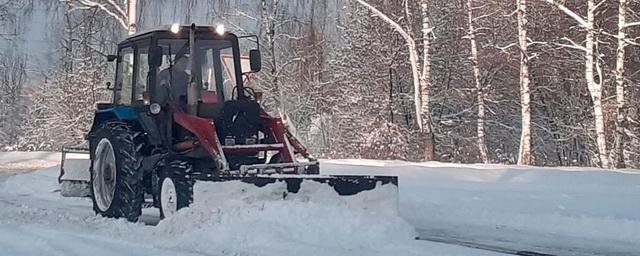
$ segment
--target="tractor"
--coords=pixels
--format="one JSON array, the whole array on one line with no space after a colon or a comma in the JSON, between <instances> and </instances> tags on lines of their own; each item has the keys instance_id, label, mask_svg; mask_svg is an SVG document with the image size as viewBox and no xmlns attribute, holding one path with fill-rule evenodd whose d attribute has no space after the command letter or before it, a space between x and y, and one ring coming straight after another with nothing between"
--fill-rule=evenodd
<instances>
[{"instance_id":1,"label":"tractor","mask_svg":"<svg viewBox=\"0 0 640 256\"><path fill-rule=\"evenodd\" d=\"M339 195L351 195L367 190L371 190L382 184L397 186L397 176L334 176L320 175L319 164L296 137L289 130L281 118L271 116L260 106L261 94L245 85L247 75L261 71L261 59L258 36L239 37L220 26L175 25L136 34L118 44L117 54L107 56L108 61L116 63L115 83L107 83L107 88L113 91L112 103L98 103L92 125L86 137L90 162L88 187L94 211L102 216L137 221L145 204L159 208L161 219L170 216L193 202L193 187L197 181L221 182L237 180L261 187L274 182L286 182L287 193L295 193L307 182L318 182L330 185ZM240 40L247 40L257 47L249 51L248 58L241 55Z\"/></svg>"}]
</instances>

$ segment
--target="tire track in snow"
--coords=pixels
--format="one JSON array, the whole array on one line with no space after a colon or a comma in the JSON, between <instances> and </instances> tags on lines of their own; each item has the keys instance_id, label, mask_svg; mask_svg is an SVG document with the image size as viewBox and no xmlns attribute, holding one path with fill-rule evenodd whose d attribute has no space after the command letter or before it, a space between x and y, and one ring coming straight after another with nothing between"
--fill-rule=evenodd
<instances>
[{"instance_id":1,"label":"tire track in snow","mask_svg":"<svg viewBox=\"0 0 640 256\"><path fill-rule=\"evenodd\" d=\"M526 256L557 256L559 255L524 250L520 250L499 246L484 244L475 242L452 238L435 237L435 236L430 237L428 236L420 236L415 238L418 240L427 241L439 243L462 246L470 248L477 249L499 253L511 255Z\"/></svg>"},{"instance_id":2,"label":"tire track in snow","mask_svg":"<svg viewBox=\"0 0 640 256\"><path fill-rule=\"evenodd\" d=\"M513 233L508 237L484 237L478 234L477 236L469 235L454 234L441 230L440 231L417 228L418 235L417 240L428 241L462 246L511 255L528 256L640 256L640 254L633 245L621 244L617 246L611 246L601 247L597 244L593 244L589 247L585 247L583 244L595 241L582 241L579 243L572 242L563 237L553 236L542 239L541 235L522 233ZM555 240L555 243L550 242Z\"/></svg>"}]
</instances>

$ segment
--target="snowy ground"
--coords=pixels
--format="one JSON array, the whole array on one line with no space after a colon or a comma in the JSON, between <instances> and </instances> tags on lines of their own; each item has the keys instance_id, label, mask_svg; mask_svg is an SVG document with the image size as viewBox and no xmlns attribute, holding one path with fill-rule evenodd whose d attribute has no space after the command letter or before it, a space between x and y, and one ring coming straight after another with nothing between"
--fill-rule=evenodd
<instances>
[{"instance_id":1,"label":"snowy ground","mask_svg":"<svg viewBox=\"0 0 640 256\"><path fill-rule=\"evenodd\" d=\"M350 174L391 174L400 176L400 215L415 226L420 236L427 238L454 238L459 240L562 255L640 255L640 171L614 171L598 169L572 168L561 169L503 166L499 165L461 165L437 163L424 163L414 164L397 161L340 160L324 162L324 169L331 173Z\"/></svg>"},{"instance_id":2,"label":"snowy ground","mask_svg":"<svg viewBox=\"0 0 640 256\"><path fill-rule=\"evenodd\" d=\"M58 168L52 167L26 173L7 172L11 167L53 165L60 155L45 153L2 153L0 157L0 255L275 255L501 255L496 253L437 243L413 240L416 236L436 240L444 238L564 255L640 255L640 173L604 171L593 169L556 169L477 165L458 165L435 163L414 164L396 161L345 160L322 161L322 172L328 174L379 174L400 176L400 196L399 209L389 202L375 200L376 192L360 194L352 198L339 198L323 186L306 187L304 193L281 200L281 188L276 185L258 191L239 183L217 184L200 183L196 189L196 201L193 206L154 226L158 218L155 209L145 209L142 223L131 224L124 221L101 218L94 215L88 198L60 198L56 181ZM362 202L373 202L374 208ZM380 194L390 188L382 187Z\"/></svg>"}]
</instances>

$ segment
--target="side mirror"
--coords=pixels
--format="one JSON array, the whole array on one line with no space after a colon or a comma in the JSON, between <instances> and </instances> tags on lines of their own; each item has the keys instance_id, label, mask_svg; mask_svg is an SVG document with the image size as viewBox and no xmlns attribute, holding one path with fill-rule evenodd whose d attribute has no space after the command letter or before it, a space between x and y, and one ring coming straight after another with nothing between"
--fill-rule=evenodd
<instances>
[{"instance_id":1,"label":"side mirror","mask_svg":"<svg viewBox=\"0 0 640 256\"><path fill-rule=\"evenodd\" d=\"M117 59L117 56L115 55L107 55L107 58L108 62L112 62Z\"/></svg>"},{"instance_id":2,"label":"side mirror","mask_svg":"<svg viewBox=\"0 0 640 256\"><path fill-rule=\"evenodd\" d=\"M250 68L252 73L256 73L260 71L261 69L261 55L260 50L259 50L253 49L255 50L250 50L249 54L250 62Z\"/></svg>"}]
</instances>

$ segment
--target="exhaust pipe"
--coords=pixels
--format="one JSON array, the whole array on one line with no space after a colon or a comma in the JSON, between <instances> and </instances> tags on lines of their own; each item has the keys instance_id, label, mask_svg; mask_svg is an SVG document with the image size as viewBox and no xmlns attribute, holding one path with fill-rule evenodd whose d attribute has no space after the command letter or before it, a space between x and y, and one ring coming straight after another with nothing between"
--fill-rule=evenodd
<instances>
[{"instance_id":1,"label":"exhaust pipe","mask_svg":"<svg viewBox=\"0 0 640 256\"><path fill-rule=\"evenodd\" d=\"M190 27L189 40L189 51L190 49L189 67L190 71L187 98L187 112L192 115L197 115L197 104L199 95L199 89L196 83L195 78L194 70L195 70L196 49L195 42L195 34L196 26L193 22Z\"/></svg>"}]
</instances>

